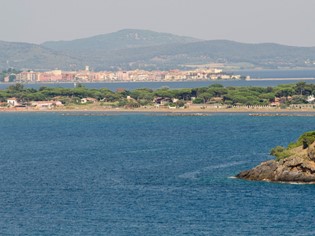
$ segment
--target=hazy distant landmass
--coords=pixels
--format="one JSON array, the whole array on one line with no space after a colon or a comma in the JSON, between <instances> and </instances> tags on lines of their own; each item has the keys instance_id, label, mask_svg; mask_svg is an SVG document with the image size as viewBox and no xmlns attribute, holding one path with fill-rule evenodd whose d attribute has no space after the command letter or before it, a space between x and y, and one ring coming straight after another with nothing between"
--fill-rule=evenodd
<instances>
[{"instance_id":1,"label":"hazy distant landmass","mask_svg":"<svg viewBox=\"0 0 315 236\"><path fill-rule=\"evenodd\" d=\"M188 37L179 36L171 34L163 33L158 33L153 31L145 30L138 30L126 29L113 33L100 35L92 37L80 39L69 41L52 41L43 43L42 46L53 49L57 51L60 51L72 53L85 52L88 50L103 50L110 51L129 48L134 48L155 46L162 45L175 44L179 44L195 42L201 41L201 40Z\"/></svg>"},{"instance_id":2,"label":"hazy distant landmass","mask_svg":"<svg viewBox=\"0 0 315 236\"><path fill-rule=\"evenodd\" d=\"M95 70L116 70L120 69L127 70L134 69L159 70L184 69L196 65L215 63L237 66L240 68L293 68L297 67L310 68L315 68L315 47L295 47L269 43L259 44L253 44L241 43L224 40L216 40L206 41L189 37L178 36L172 34L160 33L147 30L136 30L128 29L113 33L100 35L88 38L72 40L73 41L54 41L46 42L40 45L25 43L13 43L0 41L0 68L4 69L10 67L35 69L51 69L58 68L66 70L74 70L82 68L84 65L88 65Z\"/></svg>"},{"instance_id":3,"label":"hazy distant landmass","mask_svg":"<svg viewBox=\"0 0 315 236\"><path fill-rule=\"evenodd\" d=\"M81 61L78 59L52 50L39 45L27 43L17 43L0 41L0 69L4 69L12 67L17 68L43 69L41 70L56 68L69 68L73 65L80 65Z\"/></svg>"}]
</instances>

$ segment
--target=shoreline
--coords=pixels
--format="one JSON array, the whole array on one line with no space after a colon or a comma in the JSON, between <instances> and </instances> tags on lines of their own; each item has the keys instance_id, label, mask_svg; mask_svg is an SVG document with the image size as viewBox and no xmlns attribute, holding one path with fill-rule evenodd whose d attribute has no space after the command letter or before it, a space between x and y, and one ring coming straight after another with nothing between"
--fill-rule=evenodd
<instances>
[{"instance_id":1,"label":"shoreline","mask_svg":"<svg viewBox=\"0 0 315 236\"><path fill-rule=\"evenodd\" d=\"M73 84L77 83L84 84L110 84L131 83L164 83L162 82L168 83L189 82L211 82L232 81L310 81L315 80L315 77L290 77L282 78L284 77L264 78L260 78L252 77L254 78L246 79L224 79L210 80L212 79L204 80L166 80L168 81L163 80L141 81L123 81L125 80L117 81L81 81L83 82L77 81L57 81L35 82L22 82L24 81L18 82L20 81L12 82L0 82L0 85L14 85L18 83L25 84L25 85L29 84L30 85L61 84Z\"/></svg>"},{"instance_id":2,"label":"shoreline","mask_svg":"<svg viewBox=\"0 0 315 236\"><path fill-rule=\"evenodd\" d=\"M307 78L252 78L245 80L248 81L310 81L315 80L315 78L309 77Z\"/></svg>"},{"instance_id":3,"label":"shoreline","mask_svg":"<svg viewBox=\"0 0 315 236\"><path fill-rule=\"evenodd\" d=\"M155 113L182 114L180 113L186 114L193 113L197 114L216 113L247 113L252 116L285 116L286 113L290 114L290 116L297 115L295 116L300 116L304 114L306 116L315 115L315 108L309 108L293 109L289 108L285 109L277 108L208 108L202 109L199 107L181 109L157 108L133 108L135 109L127 108L113 108L91 107L87 108L77 107L66 108L48 109L38 109L28 107L30 108L0 108L0 113L14 113L23 112L28 113L44 112L49 113L53 112L61 113L65 112L70 113L77 113L75 112L84 113L102 112L115 113Z\"/></svg>"}]
</instances>

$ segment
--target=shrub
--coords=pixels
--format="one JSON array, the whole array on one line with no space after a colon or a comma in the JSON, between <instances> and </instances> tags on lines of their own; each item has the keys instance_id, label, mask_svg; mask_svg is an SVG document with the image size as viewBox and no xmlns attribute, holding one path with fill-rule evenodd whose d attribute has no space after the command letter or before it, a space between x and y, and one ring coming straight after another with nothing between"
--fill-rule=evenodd
<instances>
[{"instance_id":1,"label":"shrub","mask_svg":"<svg viewBox=\"0 0 315 236\"><path fill-rule=\"evenodd\" d=\"M271 155L275 156L277 161L282 160L280 159L284 159L290 156L290 152L285 147L281 146L277 146L271 150L270 155Z\"/></svg>"},{"instance_id":2,"label":"shrub","mask_svg":"<svg viewBox=\"0 0 315 236\"><path fill-rule=\"evenodd\" d=\"M275 156L277 161L289 157L291 154L290 149L291 149L302 146L304 150L305 149L308 148L310 144L312 144L315 140L315 131L310 131L301 135L296 142L293 142L289 144L287 148L286 148L282 146L277 146L271 150L270 155L271 155Z\"/></svg>"},{"instance_id":3,"label":"shrub","mask_svg":"<svg viewBox=\"0 0 315 236\"><path fill-rule=\"evenodd\" d=\"M184 107L185 106L185 102L180 100L176 102L176 106L179 107Z\"/></svg>"},{"instance_id":4,"label":"shrub","mask_svg":"<svg viewBox=\"0 0 315 236\"><path fill-rule=\"evenodd\" d=\"M315 131L310 131L303 134L298 138L297 142L293 143L291 143L288 145L288 149L297 148L295 147L303 146L303 149L305 149L311 144L315 141Z\"/></svg>"},{"instance_id":5,"label":"shrub","mask_svg":"<svg viewBox=\"0 0 315 236\"><path fill-rule=\"evenodd\" d=\"M193 103L196 104L203 104L204 102L204 100L200 98L195 98L197 99L193 100Z\"/></svg>"}]
</instances>

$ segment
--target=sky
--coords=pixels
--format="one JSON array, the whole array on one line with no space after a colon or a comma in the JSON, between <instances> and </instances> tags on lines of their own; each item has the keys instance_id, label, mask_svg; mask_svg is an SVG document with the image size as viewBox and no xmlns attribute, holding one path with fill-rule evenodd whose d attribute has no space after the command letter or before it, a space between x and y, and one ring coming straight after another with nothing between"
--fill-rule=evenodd
<instances>
[{"instance_id":1,"label":"sky","mask_svg":"<svg viewBox=\"0 0 315 236\"><path fill-rule=\"evenodd\" d=\"M257 43L270 42L296 46L315 46L315 0L309 0L1 0L0 25L0 40L7 41L37 43L54 40L70 40L114 32L123 29L144 29L193 37L206 40L225 39L248 43Z\"/></svg>"}]
</instances>

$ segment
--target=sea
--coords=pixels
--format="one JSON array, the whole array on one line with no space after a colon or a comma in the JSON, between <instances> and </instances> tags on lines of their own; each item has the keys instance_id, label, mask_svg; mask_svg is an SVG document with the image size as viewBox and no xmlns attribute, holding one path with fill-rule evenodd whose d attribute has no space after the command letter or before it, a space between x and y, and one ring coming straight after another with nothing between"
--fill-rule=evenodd
<instances>
[{"instance_id":1,"label":"sea","mask_svg":"<svg viewBox=\"0 0 315 236\"><path fill-rule=\"evenodd\" d=\"M84 86L88 88L107 88L113 91L115 91L120 88L129 90L133 90L139 88L144 88L157 89L165 87L170 89L191 88L206 87L213 84L220 84L226 87L233 86L253 86L266 87L270 86L273 87L282 84L292 84L303 81L310 83L315 84L315 69L310 69L306 70L249 70L233 71L229 71L229 73L236 74L240 74L244 76L249 76L254 80L226 80L204 81L187 81L171 82L167 81L153 82L109 82L87 83L83 83ZM72 88L76 86L74 83L29 83L23 85L27 88L33 88L38 89L41 87L53 87ZM11 83L0 83L0 89L4 89L13 84Z\"/></svg>"},{"instance_id":2,"label":"sea","mask_svg":"<svg viewBox=\"0 0 315 236\"><path fill-rule=\"evenodd\" d=\"M298 138L303 132L315 129L314 117L306 116L258 117L250 116L246 113L210 113L205 116L170 115L161 113L120 113L84 112L80 113L2 112L0 116L0 235L7 235L263 235L314 235L315 207L314 201L315 185L270 183L247 181L233 178L238 172L257 166L260 162L274 158L269 155L270 150L277 145L287 145Z\"/></svg>"}]
</instances>

